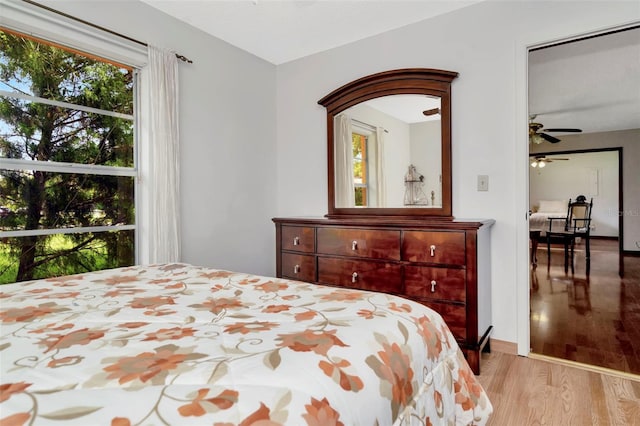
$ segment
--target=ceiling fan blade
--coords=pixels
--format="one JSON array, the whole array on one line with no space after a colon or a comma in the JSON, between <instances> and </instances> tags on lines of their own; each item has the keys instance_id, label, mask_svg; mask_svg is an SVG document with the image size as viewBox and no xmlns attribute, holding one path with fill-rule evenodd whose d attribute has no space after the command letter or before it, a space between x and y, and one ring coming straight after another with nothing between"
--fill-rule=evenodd
<instances>
[{"instance_id":1,"label":"ceiling fan blade","mask_svg":"<svg viewBox=\"0 0 640 426\"><path fill-rule=\"evenodd\" d=\"M549 129L543 129L544 131L549 132L567 132L578 133L583 131L581 129L573 128L553 128Z\"/></svg>"},{"instance_id":2,"label":"ceiling fan blade","mask_svg":"<svg viewBox=\"0 0 640 426\"><path fill-rule=\"evenodd\" d=\"M550 135L548 135L544 133L538 133L538 135L539 135L547 141L551 143L557 143L561 140Z\"/></svg>"},{"instance_id":3,"label":"ceiling fan blade","mask_svg":"<svg viewBox=\"0 0 640 426\"><path fill-rule=\"evenodd\" d=\"M437 114L441 113L440 112L440 108L435 108L431 109L423 111L423 113L425 116L429 116Z\"/></svg>"},{"instance_id":4,"label":"ceiling fan blade","mask_svg":"<svg viewBox=\"0 0 640 426\"><path fill-rule=\"evenodd\" d=\"M533 158L534 160L539 161L544 161L549 162L557 160L570 160L569 158L553 157L548 157L544 155L535 155Z\"/></svg>"}]
</instances>

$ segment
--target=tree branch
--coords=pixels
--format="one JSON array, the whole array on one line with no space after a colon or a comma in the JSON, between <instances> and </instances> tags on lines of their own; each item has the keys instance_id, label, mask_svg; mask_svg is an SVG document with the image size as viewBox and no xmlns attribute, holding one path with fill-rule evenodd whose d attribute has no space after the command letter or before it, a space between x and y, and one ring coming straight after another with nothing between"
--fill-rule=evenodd
<instances>
[{"instance_id":1,"label":"tree branch","mask_svg":"<svg viewBox=\"0 0 640 426\"><path fill-rule=\"evenodd\" d=\"M83 247L87 245L98 238L94 235L89 239L84 241L72 248L64 250L48 255L46 255L43 259L36 261L31 265L31 269L34 269L39 266L43 264L58 258L63 257L74 252L79 251Z\"/></svg>"}]
</instances>

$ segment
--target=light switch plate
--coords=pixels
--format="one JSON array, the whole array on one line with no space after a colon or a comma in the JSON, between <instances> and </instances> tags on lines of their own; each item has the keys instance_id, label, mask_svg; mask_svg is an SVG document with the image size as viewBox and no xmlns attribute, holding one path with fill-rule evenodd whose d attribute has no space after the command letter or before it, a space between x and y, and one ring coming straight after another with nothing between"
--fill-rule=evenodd
<instances>
[{"instance_id":1,"label":"light switch plate","mask_svg":"<svg viewBox=\"0 0 640 426\"><path fill-rule=\"evenodd\" d=\"M488 175L478 175L477 178L477 190L480 191L488 191L489 183L489 179Z\"/></svg>"}]
</instances>

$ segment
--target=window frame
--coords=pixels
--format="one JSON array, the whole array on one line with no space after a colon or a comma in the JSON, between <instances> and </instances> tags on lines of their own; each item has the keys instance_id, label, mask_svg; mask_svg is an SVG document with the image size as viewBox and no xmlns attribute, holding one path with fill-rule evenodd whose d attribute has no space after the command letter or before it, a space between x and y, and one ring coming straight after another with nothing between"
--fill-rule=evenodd
<instances>
[{"instance_id":1,"label":"window frame","mask_svg":"<svg viewBox=\"0 0 640 426\"><path fill-rule=\"evenodd\" d=\"M359 207L369 207L369 201L370 186L369 181L369 135L372 133L361 130L360 126L354 126L352 133L352 142L353 140L353 135L357 135L360 140L360 147L362 154L360 161L362 164L362 183L355 183L355 173L354 176L354 191L359 188L363 188L363 202L362 206L356 206ZM355 163L355 156L354 161Z\"/></svg>"},{"instance_id":2,"label":"window frame","mask_svg":"<svg viewBox=\"0 0 640 426\"><path fill-rule=\"evenodd\" d=\"M84 55L119 66L132 69L134 74L133 114L129 115L110 111L93 110L93 108L9 92L1 91L3 96L20 97L35 102L54 104L68 108L73 108L133 120L133 168L98 165L83 165L68 163L54 163L30 160L0 158L0 168L7 170L38 170L65 173L87 173L97 175L126 176L134 178L134 206L135 212L133 223L124 225L28 230L0 231L0 238L9 237L134 230L134 265L148 260L149 246L147 229L149 209L149 199L147 195L149 162L147 156L140 154L148 151L149 138L144 131L142 115L148 108L148 101L143 101L142 96L148 95L148 77L144 69L147 63L147 47L106 32L77 20L24 2L1 2L0 26L7 31Z\"/></svg>"}]
</instances>

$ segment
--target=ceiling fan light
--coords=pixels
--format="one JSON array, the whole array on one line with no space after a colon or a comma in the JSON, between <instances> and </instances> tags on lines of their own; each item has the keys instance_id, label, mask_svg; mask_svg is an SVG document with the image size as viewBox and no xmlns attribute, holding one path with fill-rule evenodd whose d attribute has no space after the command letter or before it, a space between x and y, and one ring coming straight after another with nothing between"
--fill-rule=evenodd
<instances>
[{"instance_id":1,"label":"ceiling fan light","mask_svg":"<svg viewBox=\"0 0 640 426\"><path fill-rule=\"evenodd\" d=\"M536 133L537 134L533 134L530 139L531 141L532 142L536 144L540 144L544 142L545 141L543 137Z\"/></svg>"},{"instance_id":2,"label":"ceiling fan light","mask_svg":"<svg viewBox=\"0 0 640 426\"><path fill-rule=\"evenodd\" d=\"M538 166L536 165L538 165L536 160L535 160L530 163L531 167L535 167L534 168Z\"/></svg>"},{"instance_id":3,"label":"ceiling fan light","mask_svg":"<svg viewBox=\"0 0 640 426\"><path fill-rule=\"evenodd\" d=\"M546 162L542 161L539 161L538 163L538 167L541 168L545 167L546 166Z\"/></svg>"}]
</instances>

